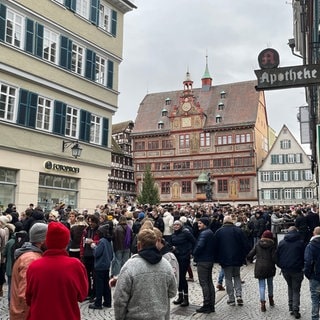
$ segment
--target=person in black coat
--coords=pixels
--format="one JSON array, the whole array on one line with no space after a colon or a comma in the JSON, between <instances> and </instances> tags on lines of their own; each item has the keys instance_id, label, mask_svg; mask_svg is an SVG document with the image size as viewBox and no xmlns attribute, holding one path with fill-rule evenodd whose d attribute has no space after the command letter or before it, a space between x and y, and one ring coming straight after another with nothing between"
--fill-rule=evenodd
<instances>
[{"instance_id":1,"label":"person in black coat","mask_svg":"<svg viewBox=\"0 0 320 320\"><path fill-rule=\"evenodd\" d=\"M191 256L196 240L188 228L185 228L180 220L176 220L173 225L174 233L172 234L171 243L173 251L178 261L179 265L179 278L178 293L178 297L173 303L184 307L189 305L188 292L188 283L186 279L186 275L188 268L190 264L190 260Z\"/></svg>"},{"instance_id":2,"label":"person in black coat","mask_svg":"<svg viewBox=\"0 0 320 320\"><path fill-rule=\"evenodd\" d=\"M242 230L234 225L231 215L224 216L224 218L222 227L215 232L214 237L214 241L215 259L221 266L224 270L226 288L229 298L227 302L230 305L235 306L235 295L237 300L238 305L243 305L241 280L240 275L240 267L245 264L245 260L246 256L249 251L248 242Z\"/></svg>"},{"instance_id":3,"label":"person in black coat","mask_svg":"<svg viewBox=\"0 0 320 320\"><path fill-rule=\"evenodd\" d=\"M209 227L210 222L208 217L201 217L198 222L198 227L200 232L195 245L193 252L194 261L197 263L197 269L199 280L200 285L202 289L203 297L203 306L195 311L201 313L210 313L215 311L215 289L213 283L212 276L212 272L214 261L214 257L213 242L214 234Z\"/></svg>"},{"instance_id":4,"label":"person in black coat","mask_svg":"<svg viewBox=\"0 0 320 320\"><path fill-rule=\"evenodd\" d=\"M274 306L273 293L273 278L276 272L276 244L274 240L272 232L269 230L265 230L261 238L255 246L249 253L247 256L247 260L251 262L255 259L254 277L258 279L259 283L259 291L261 307L261 311L264 312L266 311L266 302L265 298L266 286L266 281L267 283L269 300L270 306Z\"/></svg>"},{"instance_id":5,"label":"person in black coat","mask_svg":"<svg viewBox=\"0 0 320 320\"><path fill-rule=\"evenodd\" d=\"M281 272L283 276L287 283L288 293L288 300L289 310L291 314L295 316L298 320L301 316L299 312L300 304L300 295L301 285L304 277L303 273L304 261L304 255L305 245L303 241L301 240L300 235L296 227L292 226L288 228L288 233L284 237L284 239L280 241L277 250L277 266L281 268Z\"/></svg>"}]
</instances>

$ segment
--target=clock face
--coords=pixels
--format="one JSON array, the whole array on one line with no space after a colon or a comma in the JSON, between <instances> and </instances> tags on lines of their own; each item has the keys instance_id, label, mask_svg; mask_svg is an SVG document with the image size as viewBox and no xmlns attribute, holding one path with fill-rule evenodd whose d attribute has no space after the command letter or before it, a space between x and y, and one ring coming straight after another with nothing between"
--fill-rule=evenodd
<instances>
[{"instance_id":1,"label":"clock face","mask_svg":"<svg viewBox=\"0 0 320 320\"><path fill-rule=\"evenodd\" d=\"M184 104L183 102L182 109L184 112L188 112L191 108L191 103L189 102L185 102Z\"/></svg>"}]
</instances>

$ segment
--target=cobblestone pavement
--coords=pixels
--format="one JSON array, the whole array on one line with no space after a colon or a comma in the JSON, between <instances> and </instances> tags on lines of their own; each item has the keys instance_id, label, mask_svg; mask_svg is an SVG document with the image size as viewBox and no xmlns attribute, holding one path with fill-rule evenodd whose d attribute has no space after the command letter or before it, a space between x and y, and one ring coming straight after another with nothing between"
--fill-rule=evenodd
<instances>
[{"instance_id":1,"label":"cobblestone pavement","mask_svg":"<svg viewBox=\"0 0 320 320\"><path fill-rule=\"evenodd\" d=\"M270 308L267 302L267 312L263 313L260 311L260 307L258 285L257 279L253 278L253 265L243 266L241 273L242 280L244 280L243 288L243 294L244 306L230 306L226 304L227 298L225 291L217 291L216 296L216 312L209 314L199 314L195 312L195 309L202 305L202 292L197 277L196 268L193 267L195 282L189 282L189 293L190 307L185 307L171 305L171 319L176 320L196 319L243 320L251 319L258 320L278 320L295 319L288 311L287 294L286 284L278 268L277 273L274 279L274 294L275 306ZM114 319L113 308L100 310L93 310L88 308L89 302L85 302L80 304L82 320L105 320ZM305 277L302 285L301 298L301 304L300 311L302 316L301 319L311 319L311 302L308 281ZM4 297L0 299L0 320L9 320L7 304L7 299ZM213 277L215 285L219 270L219 266L215 265L213 273ZM5 285L5 295L7 291Z\"/></svg>"}]
</instances>

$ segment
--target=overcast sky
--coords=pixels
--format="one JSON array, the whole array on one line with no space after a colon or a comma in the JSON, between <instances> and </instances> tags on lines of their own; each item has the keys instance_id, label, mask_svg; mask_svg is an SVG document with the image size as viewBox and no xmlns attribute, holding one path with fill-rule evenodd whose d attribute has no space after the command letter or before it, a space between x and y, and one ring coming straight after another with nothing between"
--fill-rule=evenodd
<instances>
[{"instance_id":1,"label":"overcast sky","mask_svg":"<svg viewBox=\"0 0 320 320\"><path fill-rule=\"evenodd\" d=\"M178 90L183 90L183 81L188 68L195 88L201 87L201 78L204 73L207 53L210 74L213 79L213 85L237 82L257 79L253 71L259 68L257 57L263 49L270 47L278 51L280 56L280 67L302 65L302 59L293 56L288 45L288 39L293 37L293 17L291 0L182 0L137 0L132 1L138 8L124 15L124 42L123 61L120 66L119 92L119 108L113 119L113 123L129 120L135 120L138 108L145 95L149 93ZM278 133L285 123L300 143L300 126L297 120L298 107L306 104L304 88L294 88L292 89L265 91L269 125ZM303 145L305 150L309 145Z\"/></svg>"}]
</instances>

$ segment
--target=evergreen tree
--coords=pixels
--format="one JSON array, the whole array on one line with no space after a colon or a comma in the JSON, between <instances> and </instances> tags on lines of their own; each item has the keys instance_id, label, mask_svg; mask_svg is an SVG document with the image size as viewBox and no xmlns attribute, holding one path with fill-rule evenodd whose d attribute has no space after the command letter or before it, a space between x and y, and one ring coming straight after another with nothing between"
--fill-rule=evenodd
<instances>
[{"instance_id":1,"label":"evergreen tree","mask_svg":"<svg viewBox=\"0 0 320 320\"><path fill-rule=\"evenodd\" d=\"M160 198L158 189L156 185L155 186L155 181L153 175L152 175L150 166L147 166L146 170L144 173L144 177L143 182L142 189L140 193L137 197L137 199L141 205L142 204L156 205L160 203Z\"/></svg>"}]
</instances>

